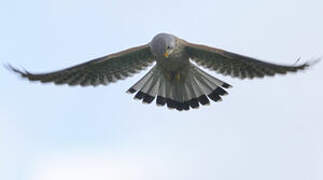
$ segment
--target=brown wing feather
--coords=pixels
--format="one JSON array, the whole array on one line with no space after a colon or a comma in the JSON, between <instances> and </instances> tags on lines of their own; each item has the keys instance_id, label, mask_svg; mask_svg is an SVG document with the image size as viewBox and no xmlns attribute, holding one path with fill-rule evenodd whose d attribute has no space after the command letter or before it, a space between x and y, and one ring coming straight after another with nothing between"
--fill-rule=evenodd
<instances>
[{"instance_id":1,"label":"brown wing feather","mask_svg":"<svg viewBox=\"0 0 323 180\"><path fill-rule=\"evenodd\" d=\"M305 63L300 65L294 66L280 65L266 62L253 58L241 55L223 50L202 45L194 44L190 43L186 43L185 50L189 57L198 64L210 69L216 71L225 75L229 75L233 77L237 77L242 79L247 78L261 77L268 76L272 76L276 74L285 74L288 72L295 72L299 70L302 70L311 65L313 63Z\"/></svg>"},{"instance_id":2,"label":"brown wing feather","mask_svg":"<svg viewBox=\"0 0 323 180\"><path fill-rule=\"evenodd\" d=\"M111 82L130 76L135 73L141 70L150 65L153 61L153 57L151 53L148 45L143 45L137 47L126 50L95 59L82 64L61 70L49 73L32 74L27 71L22 71L9 65L8 67L13 71L20 74L22 77L27 78L32 81L49 82L53 82L56 84L60 84L77 85L86 86L91 85L95 86L101 84L105 85Z\"/></svg>"}]
</instances>

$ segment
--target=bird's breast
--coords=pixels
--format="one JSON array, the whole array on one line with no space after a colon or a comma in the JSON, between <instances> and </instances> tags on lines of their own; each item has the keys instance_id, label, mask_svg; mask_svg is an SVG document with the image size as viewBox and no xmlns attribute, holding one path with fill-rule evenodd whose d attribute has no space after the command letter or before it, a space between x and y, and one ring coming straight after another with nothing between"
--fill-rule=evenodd
<instances>
[{"instance_id":1,"label":"bird's breast","mask_svg":"<svg viewBox=\"0 0 323 180\"><path fill-rule=\"evenodd\" d=\"M188 57L184 57L182 56L178 57L170 56L167 58L160 58L156 60L157 64L156 64L158 69L164 74L165 78L171 81L184 81L186 78L188 70L190 67L190 63Z\"/></svg>"},{"instance_id":2,"label":"bird's breast","mask_svg":"<svg viewBox=\"0 0 323 180\"><path fill-rule=\"evenodd\" d=\"M163 69L167 71L179 71L184 68L189 64L189 59L187 57L179 56L169 56L168 58L164 57L159 58L158 57L156 61L158 66L159 66Z\"/></svg>"}]
</instances>

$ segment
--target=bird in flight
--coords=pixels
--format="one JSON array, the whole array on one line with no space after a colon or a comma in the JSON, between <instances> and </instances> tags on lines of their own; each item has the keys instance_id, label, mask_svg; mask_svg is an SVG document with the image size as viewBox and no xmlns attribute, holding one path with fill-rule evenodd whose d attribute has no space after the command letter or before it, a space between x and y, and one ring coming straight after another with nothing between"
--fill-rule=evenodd
<instances>
[{"instance_id":1,"label":"bird in flight","mask_svg":"<svg viewBox=\"0 0 323 180\"><path fill-rule=\"evenodd\" d=\"M21 70L9 65L11 70L32 81L39 81L44 83L51 82L58 84L67 84L71 86L96 86L100 84L106 85L110 83L130 76L151 65L155 62L155 66L126 92L135 93L134 99L140 99L144 103L151 103L156 97L156 104L181 111L193 108L197 108L201 105L205 105L210 104L210 99L216 102L222 100L221 96L228 94L225 89L230 88L231 85L207 73L191 62L192 60L198 65L225 75L238 78L245 79L261 78L265 76L273 76L276 74L285 74L288 72L295 72L309 67L312 63L306 63L292 66L280 65L267 62L219 49L197 44L190 43L173 35L165 33L158 34L147 44L139 46L92 60L75 66L53 72L36 74Z\"/></svg>"}]
</instances>

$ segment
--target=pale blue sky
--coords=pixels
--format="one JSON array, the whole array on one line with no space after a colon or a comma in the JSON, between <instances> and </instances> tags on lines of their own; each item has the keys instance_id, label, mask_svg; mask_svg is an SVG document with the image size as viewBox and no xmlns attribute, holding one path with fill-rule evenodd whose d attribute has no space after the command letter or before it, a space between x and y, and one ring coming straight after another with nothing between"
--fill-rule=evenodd
<instances>
[{"instance_id":1,"label":"pale blue sky","mask_svg":"<svg viewBox=\"0 0 323 180\"><path fill-rule=\"evenodd\" d=\"M323 122L322 114L323 88L322 81L323 64L321 63L305 72L256 80L239 80L209 72L233 85L222 103L213 103L208 107L181 113L152 105L143 105L124 92L143 75L146 71L126 80L107 86L83 88L34 83L22 80L4 68L0 68L1 93L0 110L0 179L11 180L68 180L73 179L110 180L194 180L198 179L211 180L286 180L323 179ZM323 2L318 0L277 0L265 1L247 0L243 1L223 0L175 1L171 0L155 1L130 1L120 0L116 1L96 0L87 1L73 0L12 0L0 2L0 63L10 63L19 67L23 67L33 72L43 72L55 70L77 64L104 55L149 42L154 35L160 32L168 32L192 42L201 43L277 63L292 64L301 56L303 61L323 56L323 35L322 12Z\"/></svg>"}]
</instances>

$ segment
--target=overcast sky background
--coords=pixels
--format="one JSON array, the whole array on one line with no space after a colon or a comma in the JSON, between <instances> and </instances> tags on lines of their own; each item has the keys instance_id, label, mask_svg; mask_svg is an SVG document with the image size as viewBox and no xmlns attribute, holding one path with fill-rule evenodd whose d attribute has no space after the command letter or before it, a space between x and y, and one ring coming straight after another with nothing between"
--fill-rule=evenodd
<instances>
[{"instance_id":1,"label":"overcast sky background","mask_svg":"<svg viewBox=\"0 0 323 180\"><path fill-rule=\"evenodd\" d=\"M132 85L147 71L128 79L105 87L87 88L47 85L25 81L0 66L1 97L0 104L0 179L7 180L108 180L194 180L198 179L211 180L287 180L319 180L323 179L323 120L322 116L323 86L323 64L321 63L305 72L256 80L239 80L209 72L233 85L223 102L187 112L173 111L153 105L143 105L124 92ZM60 69L131 47L149 42L156 33L163 32L172 33L188 41L205 44L272 62L291 65L301 56L301 62L323 56L323 1L315 0L276 0L266 1L246 0L242 1L224 0L175 1L171 0L156 1L146 0L129 1L121 0L116 1L96 0L87 1L73 0L11 0L0 2L0 63L10 63L19 67L23 67L33 72L45 72Z\"/></svg>"}]
</instances>

